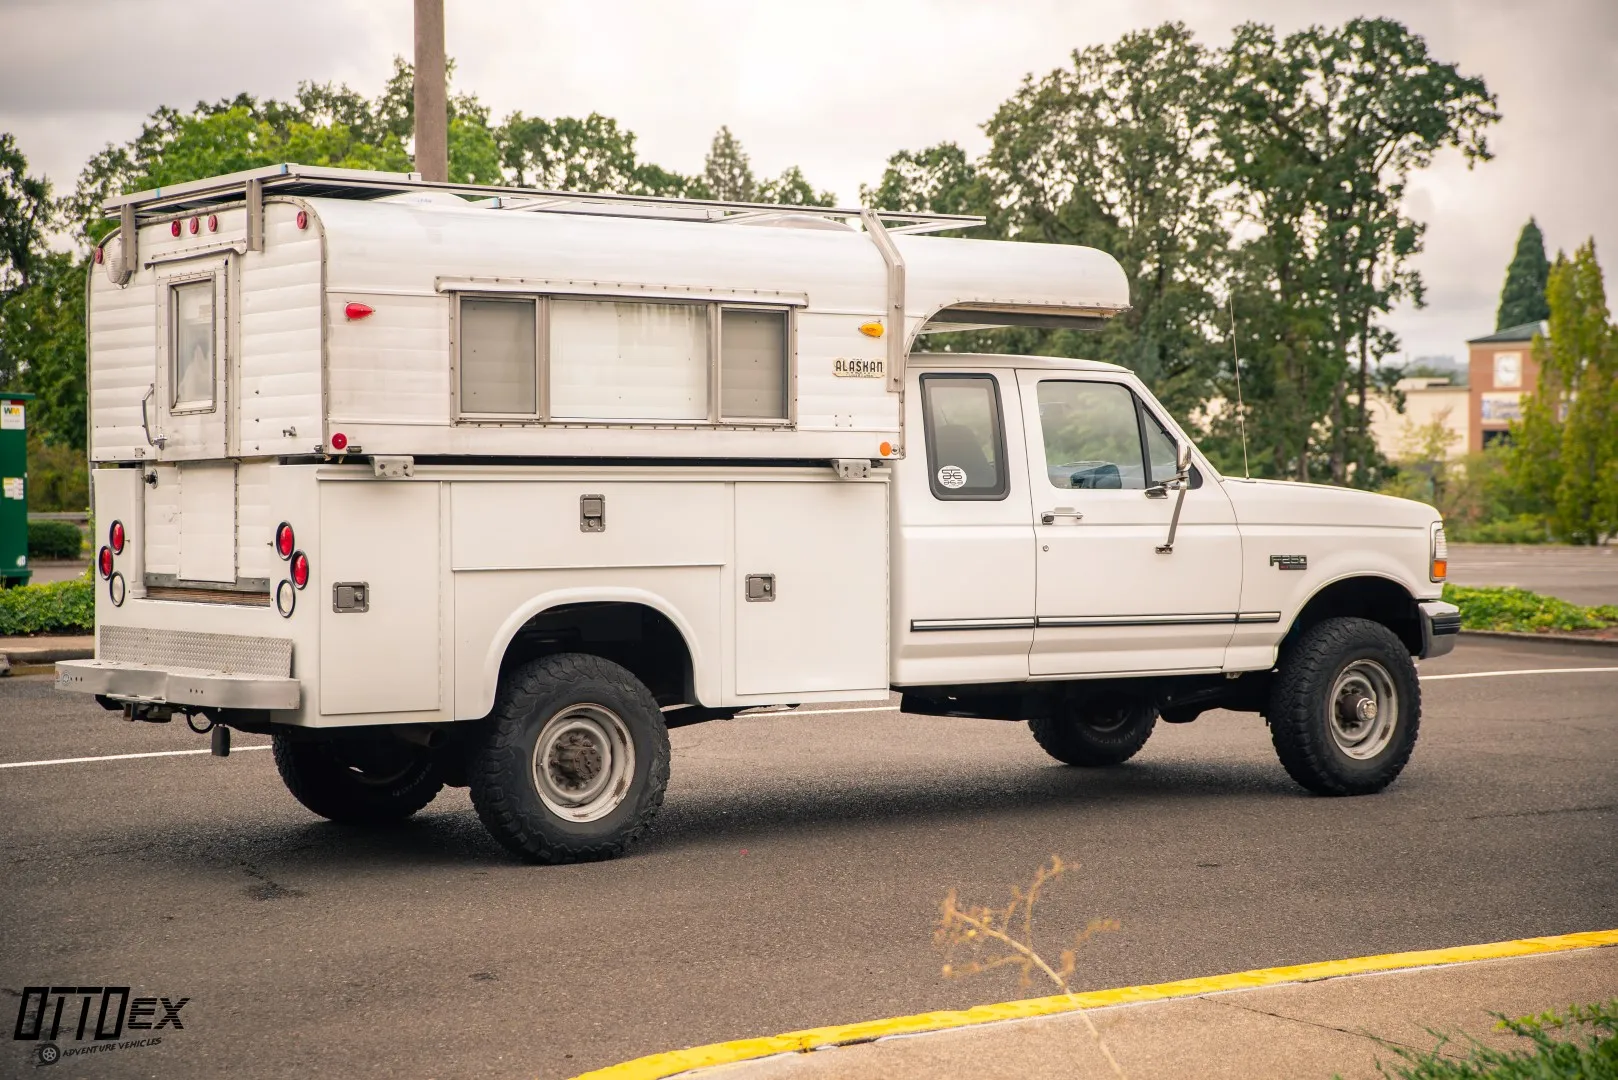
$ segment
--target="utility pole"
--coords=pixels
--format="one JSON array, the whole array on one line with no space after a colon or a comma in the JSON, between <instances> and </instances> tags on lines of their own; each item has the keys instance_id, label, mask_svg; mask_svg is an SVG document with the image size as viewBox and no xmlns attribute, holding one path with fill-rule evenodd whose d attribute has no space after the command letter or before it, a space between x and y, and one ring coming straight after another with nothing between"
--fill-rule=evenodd
<instances>
[{"instance_id":1,"label":"utility pole","mask_svg":"<svg viewBox=\"0 0 1618 1080\"><path fill-rule=\"evenodd\" d=\"M444 182L448 179L446 64L443 0L414 0L414 89L415 167L424 180Z\"/></svg>"}]
</instances>

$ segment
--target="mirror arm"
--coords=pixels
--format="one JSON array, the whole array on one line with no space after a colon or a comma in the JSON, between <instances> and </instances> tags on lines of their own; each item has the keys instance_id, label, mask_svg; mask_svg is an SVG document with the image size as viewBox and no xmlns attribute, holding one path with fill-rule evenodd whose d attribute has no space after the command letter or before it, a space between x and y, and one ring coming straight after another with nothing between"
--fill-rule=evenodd
<instances>
[{"instance_id":1,"label":"mirror arm","mask_svg":"<svg viewBox=\"0 0 1618 1080\"><path fill-rule=\"evenodd\" d=\"M1177 456L1178 474L1173 482L1178 491L1167 538L1165 543L1156 547L1155 551L1159 554L1172 554L1179 521L1186 491L1190 484L1190 469L1191 465L1189 445L1183 443L1178 447Z\"/></svg>"}]
</instances>

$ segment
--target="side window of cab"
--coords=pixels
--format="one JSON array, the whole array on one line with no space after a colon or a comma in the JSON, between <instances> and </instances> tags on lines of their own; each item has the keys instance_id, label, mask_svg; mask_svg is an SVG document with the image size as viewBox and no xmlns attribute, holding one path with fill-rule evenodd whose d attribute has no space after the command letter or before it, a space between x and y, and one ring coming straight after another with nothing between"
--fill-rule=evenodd
<instances>
[{"instance_id":1,"label":"side window of cab","mask_svg":"<svg viewBox=\"0 0 1618 1080\"><path fill-rule=\"evenodd\" d=\"M1009 486L1001 402L997 380L987 373L922 374L920 382L930 489L935 498L946 501L995 501L1007 498Z\"/></svg>"}]
</instances>

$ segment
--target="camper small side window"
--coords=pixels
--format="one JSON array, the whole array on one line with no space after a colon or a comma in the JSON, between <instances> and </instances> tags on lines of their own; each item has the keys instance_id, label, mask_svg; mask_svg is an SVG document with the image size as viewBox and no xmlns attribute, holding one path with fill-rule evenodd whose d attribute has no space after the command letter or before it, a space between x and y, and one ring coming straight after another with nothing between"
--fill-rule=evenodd
<instances>
[{"instance_id":1,"label":"camper small side window","mask_svg":"<svg viewBox=\"0 0 1618 1080\"><path fill-rule=\"evenodd\" d=\"M460 302L459 314L460 406L462 413L504 416L533 416L537 414L537 306L533 299L490 299L465 297Z\"/></svg>"},{"instance_id":2,"label":"camper small side window","mask_svg":"<svg viewBox=\"0 0 1618 1080\"><path fill-rule=\"evenodd\" d=\"M757 420L785 420L788 416L788 328L787 313L782 310L737 308L723 308L721 314L720 353L720 415L722 419Z\"/></svg>"},{"instance_id":3,"label":"camper small side window","mask_svg":"<svg viewBox=\"0 0 1618 1080\"><path fill-rule=\"evenodd\" d=\"M170 408L179 411L188 410L205 411L213 408L215 397L215 347L214 282L208 279L173 286L171 290L170 329Z\"/></svg>"}]
</instances>

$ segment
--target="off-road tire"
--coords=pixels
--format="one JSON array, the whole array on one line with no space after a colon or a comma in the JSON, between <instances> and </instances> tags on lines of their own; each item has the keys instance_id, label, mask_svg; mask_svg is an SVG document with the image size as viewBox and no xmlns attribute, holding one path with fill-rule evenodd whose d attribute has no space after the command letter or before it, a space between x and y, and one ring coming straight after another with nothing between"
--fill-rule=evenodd
<instances>
[{"instance_id":1,"label":"off-road tire","mask_svg":"<svg viewBox=\"0 0 1618 1080\"><path fill-rule=\"evenodd\" d=\"M1272 741L1281 763L1291 777L1309 791L1322 795L1341 796L1372 794L1383 790L1399 775L1409 759L1418 736L1420 716L1420 686L1415 665L1405 644L1386 626L1365 618L1328 618L1305 631L1295 642L1284 648L1272 690L1268 718ZM1331 730L1332 690L1340 674L1356 661L1372 660L1387 672L1397 693L1394 727L1386 746L1373 756L1360 760L1343 751Z\"/></svg>"},{"instance_id":2,"label":"off-road tire","mask_svg":"<svg viewBox=\"0 0 1618 1080\"><path fill-rule=\"evenodd\" d=\"M440 765L431 751L397 740L366 743L359 737L312 739L276 735L272 737L272 752L278 771L286 787L299 802L313 812L340 824L377 825L402 821L428 805L443 787Z\"/></svg>"},{"instance_id":3,"label":"off-road tire","mask_svg":"<svg viewBox=\"0 0 1618 1080\"><path fill-rule=\"evenodd\" d=\"M1142 701L1124 701L1103 709L1082 707L1053 716L1031 718L1028 723L1037 743L1055 759L1069 765L1084 767L1103 767L1119 765L1131 758L1143 747L1154 729L1158 714L1154 703Z\"/></svg>"},{"instance_id":4,"label":"off-road tire","mask_svg":"<svg viewBox=\"0 0 1618 1080\"><path fill-rule=\"evenodd\" d=\"M513 669L503 677L492 712L481 735L469 748L468 777L472 802L486 829L501 845L525 860L554 864L613 858L628 849L646 829L663 802L669 771L670 750L667 730L657 703L645 686L623 667L592 654L566 653L537 658ZM535 766L536 743L548 722L583 703L609 710L622 722L633 745L633 769L627 773L625 793L612 811L593 821L571 821L550 809L541 797Z\"/></svg>"}]
</instances>

